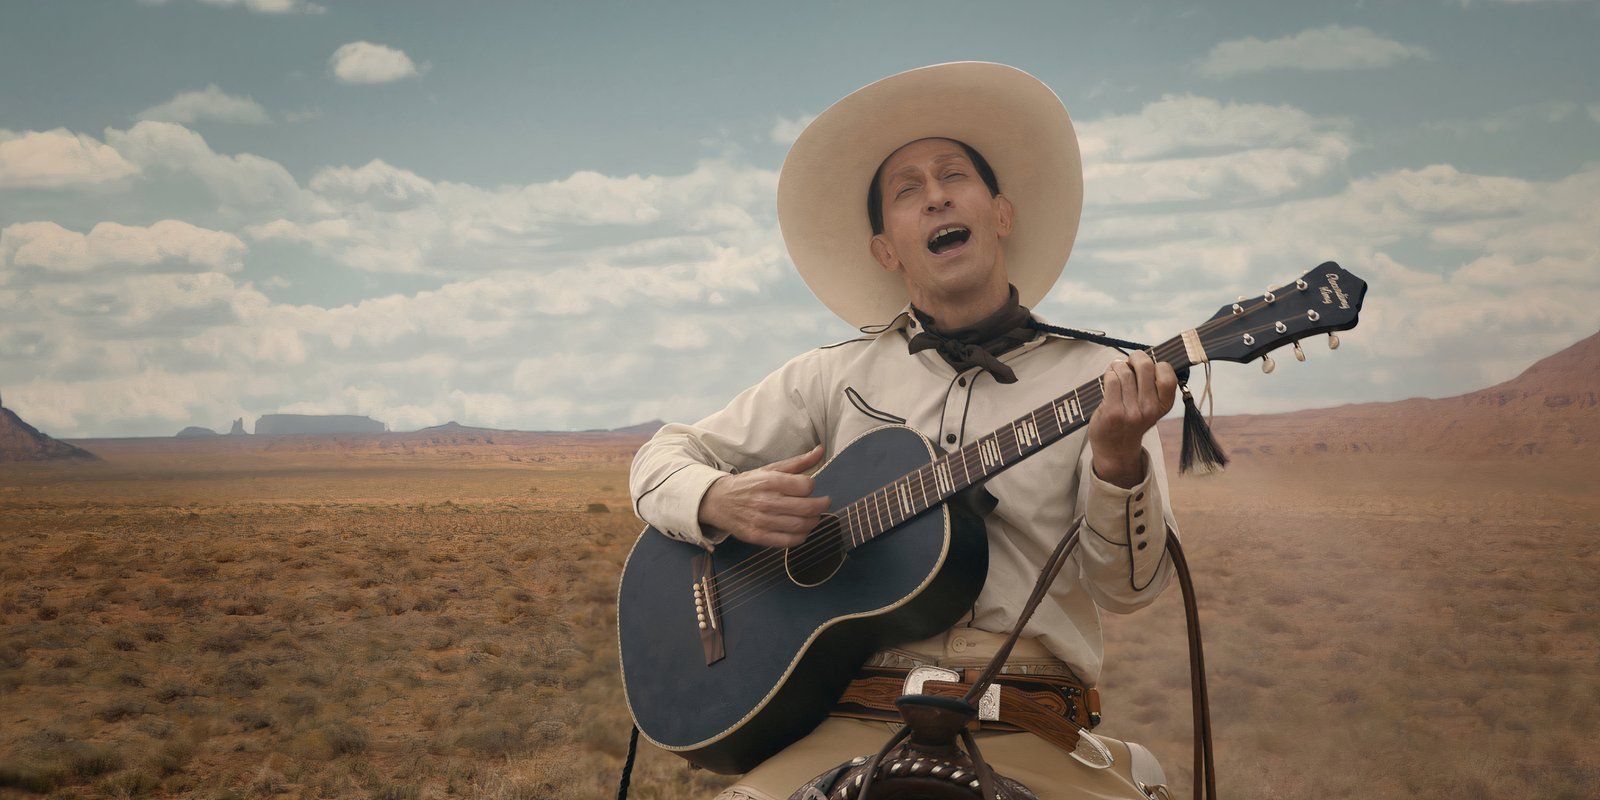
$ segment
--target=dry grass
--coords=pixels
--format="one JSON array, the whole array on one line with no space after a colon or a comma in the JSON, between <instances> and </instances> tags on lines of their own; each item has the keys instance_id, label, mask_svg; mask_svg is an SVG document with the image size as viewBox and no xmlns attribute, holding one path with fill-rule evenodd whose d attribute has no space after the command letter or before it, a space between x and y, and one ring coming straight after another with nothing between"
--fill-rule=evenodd
<instances>
[{"instance_id":1,"label":"dry grass","mask_svg":"<svg viewBox=\"0 0 1600 800\"><path fill-rule=\"evenodd\" d=\"M620 565L638 529L625 493L628 441L583 452L497 451L494 459L267 451L224 454L126 446L98 466L7 468L0 481L0 797L389 798L599 798L613 795L629 732L617 682L613 595ZM1591 487L1556 470L1499 471L1346 461L1285 461L1281 475L1254 465L1214 479L1178 481L1178 503L1202 598L1223 789L1228 797L1595 797L1600 788L1593 708L1600 704L1600 513ZM1172 774L1188 785L1188 704L1180 610L1175 591L1141 614L1108 620L1107 731L1152 744ZM632 796L649 800L709 798L726 780L643 747Z\"/></svg>"}]
</instances>

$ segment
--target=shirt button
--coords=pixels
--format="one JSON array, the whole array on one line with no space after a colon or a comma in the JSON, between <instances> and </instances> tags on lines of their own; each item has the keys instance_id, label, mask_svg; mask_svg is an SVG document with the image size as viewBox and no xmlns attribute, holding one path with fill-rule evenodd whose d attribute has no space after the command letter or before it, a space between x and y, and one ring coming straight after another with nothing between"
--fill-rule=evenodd
<instances>
[{"instance_id":1,"label":"shirt button","mask_svg":"<svg viewBox=\"0 0 1600 800\"><path fill-rule=\"evenodd\" d=\"M956 435L952 433L953 434L947 434L945 438L947 443L955 443L957 439L956 440Z\"/></svg>"},{"instance_id":2,"label":"shirt button","mask_svg":"<svg viewBox=\"0 0 1600 800\"><path fill-rule=\"evenodd\" d=\"M1142 501L1145 494L1141 491L1135 495L1133 499L1136 501Z\"/></svg>"},{"instance_id":3,"label":"shirt button","mask_svg":"<svg viewBox=\"0 0 1600 800\"><path fill-rule=\"evenodd\" d=\"M969 646L968 642L964 639L958 637L953 640L951 646L954 651L959 652L964 652Z\"/></svg>"},{"instance_id":4,"label":"shirt button","mask_svg":"<svg viewBox=\"0 0 1600 800\"><path fill-rule=\"evenodd\" d=\"M1141 535L1145 532L1147 526L1140 524L1142 525L1138 525L1135 532Z\"/></svg>"},{"instance_id":5,"label":"shirt button","mask_svg":"<svg viewBox=\"0 0 1600 800\"><path fill-rule=\"evenodd\" d=\"M958 385L964 388L967 384L967 379L964 377L960 377L958 380Z\"/></svg>"}]
</instances>

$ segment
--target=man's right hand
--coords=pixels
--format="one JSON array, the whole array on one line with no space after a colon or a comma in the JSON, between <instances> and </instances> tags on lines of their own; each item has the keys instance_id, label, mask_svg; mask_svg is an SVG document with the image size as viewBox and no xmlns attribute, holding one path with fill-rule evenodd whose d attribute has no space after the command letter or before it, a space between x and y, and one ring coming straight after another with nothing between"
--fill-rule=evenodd
<instances>
[{"instance_id":1,"label":"man's right hand","mask_svg":"<svg viewBox=\"0 0 1600 800\"><path fill-rule=\"evenodd\" d=\"M820 444L808 453L782 460L748 472L731 474L714 480L703 495L698 512L701 523L727 532L734 538L756 545L771 547L791 547L801 544L809 532L819 524L821 514L829 509L829 497L809 497L814 488L813 478L802 473L820 461L824 448Z\"/></svg>"}]
</instances>

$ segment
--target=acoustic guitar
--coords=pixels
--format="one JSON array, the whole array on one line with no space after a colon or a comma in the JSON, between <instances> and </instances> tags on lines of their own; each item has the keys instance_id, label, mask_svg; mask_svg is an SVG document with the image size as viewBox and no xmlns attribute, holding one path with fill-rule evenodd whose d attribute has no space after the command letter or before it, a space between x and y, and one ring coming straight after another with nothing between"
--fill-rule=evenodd
<instances>
[{"instance_id":1,"label":"acoustic guitar","mask_svg":"<svg viewBox=\"0 0 1600 800\"><path fill-rule=\"evenodd\" d=\"M1087 424L1102 397L1098 377L953 452L941 452L927 437L905 425L888 425L866 432L841 449L814 474L814 494L830 496L832 506L801 544L787 548L760 547L729 537L710 552L646 526L628 556L618 591L618 635L623 683L630 712L647 741L718 773L744 773L819 725L867 658L881 648L934 636L956 623L976 599L987 573L988 545L981 514L960 494ZM1331 261L1285 286L1226 305L1204 323L1150 349L1151 356L1181 369L1211 361L1249 362L1258 358L1271 371L1269 351L1290 344L1303 360L1298 340L1326 332L1336 348L1336 332L1355 328L1367 284Z\"/></svg>"}]
</instances>

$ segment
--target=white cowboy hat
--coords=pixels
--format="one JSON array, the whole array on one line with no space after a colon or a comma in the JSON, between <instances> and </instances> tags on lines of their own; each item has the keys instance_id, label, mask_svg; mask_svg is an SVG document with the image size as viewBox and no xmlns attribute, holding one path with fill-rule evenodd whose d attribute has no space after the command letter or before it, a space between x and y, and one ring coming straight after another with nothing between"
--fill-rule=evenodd
<instances>
[{"instance_id":1,"label":"white cowboy hat","mask_svg":"<svg viewBox=\"0 0 1600 800\"><path fill-rule=\"evenodd\" d=\"M868 188L879 165L903 144L929 136L961 140L986 158L1015 210L1015 230L1003 241L1008 279L1017 287L1021 304L1032 307L1046 295L1061 273L1075 239L1082 205L1082 170L1077 140L1068 113L1054 92L1034 76L1010 66L986 62L952 62L902 72L859 89L830 106L805 128L789 150L778 179L777 204L781 232L792 260L812 292L837 315L856 327L887 321L909 300L901 276L884 270L870 254L871 229L866 206Z\"/></svg>"}]
</instances>

